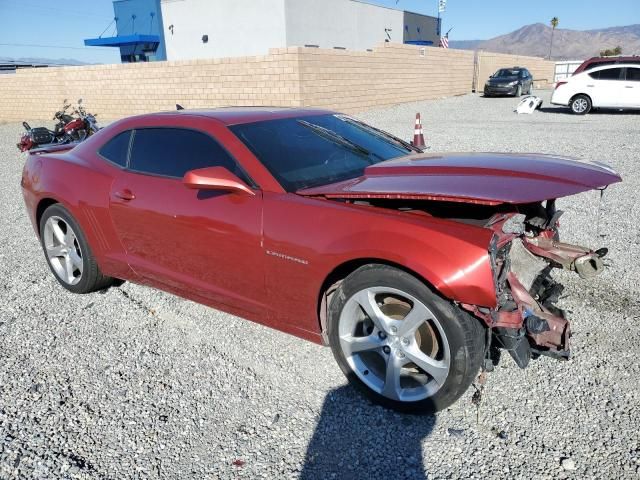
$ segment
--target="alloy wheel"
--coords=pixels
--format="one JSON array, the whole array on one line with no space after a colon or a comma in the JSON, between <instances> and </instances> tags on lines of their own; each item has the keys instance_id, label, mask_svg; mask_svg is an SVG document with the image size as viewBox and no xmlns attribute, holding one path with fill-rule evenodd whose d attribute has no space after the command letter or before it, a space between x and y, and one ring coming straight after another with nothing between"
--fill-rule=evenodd
<instances>
[{"instance_id":1,"label":"alloy wheel","mask_svg":"<svg viewBox=\"0 0 640 480\"><path fill-rule=\"evenodd\" d=\"M82 252L76 235L70 225L63 218L56 216L52 216L46 220L43 235L43 242L47 258L52 268L58 277L64 282L70 285L75 285L82 279L83 263Z\"/></svg>"},{"instance_id":2,"label":"alloy wheel","mask_svg":"<svg viewBox=\"0 0 640 480\"><path fill-rule=\"evenodd\" d=\"M355 374L372 390L392 400L407 401L418 401L432 396L443 386L449 374L451 360L449 344L440 322L424 303L406 292L386 287L370 287L357 292L346 303L339 318L339 330L340 346L347 362Z\"/></svg>"},{"instance_id":3,"label":"alloy wheel","mask_svg":"<svg viewBox=\"0 0 640 480\"><path fill-rule=\"evenodd\" d=\"M573 110L577 113L582 113L586 111L588 107L588 103L586 99L583 98L579 98L573 101Z\"/></svg>"}]
</instances>

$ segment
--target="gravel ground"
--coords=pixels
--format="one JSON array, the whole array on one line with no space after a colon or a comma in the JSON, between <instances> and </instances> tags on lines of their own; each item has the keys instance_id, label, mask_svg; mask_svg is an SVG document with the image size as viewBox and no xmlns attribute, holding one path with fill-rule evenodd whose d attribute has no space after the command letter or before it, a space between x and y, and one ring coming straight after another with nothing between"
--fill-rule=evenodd
<instances>
[{"instance_id":1,"label":"gravel ground","mask_svg":"<svg viewBox=\"0 0 640 480\"><path fill-rule=\"evenodd\" d=\"M597 192L586 193L558 202L565 212L562 225L565 240L610 248L609 269L594 281L583 281L574 275L561 275L567 289L561 305L571 313L575 357L566 363L543 358L520 371L509 357L489 377L479 411L470 403L471 391L449 409L433 417L403 416L366 403L348 387L329 350L152 289L126 283L101 294L74 296L60 288L48 270L24 210L19 183L23 159L14 146L21 128L18 124L0 124L0 201L3 219L0 234L0 436L0 478L318 478L638 478L640 474L640 369L639 282L640 224L638 167L640 144L640 114L598 113L578 118L557 107L526 116L512 114L515 100L467 96L370 111L360 116L407 139L412 133L415 111L422 111L427 140L434 150L547 152L605 161L620 171L626 181L607 190L601 205Z\"/></svg>"}]
</instances>

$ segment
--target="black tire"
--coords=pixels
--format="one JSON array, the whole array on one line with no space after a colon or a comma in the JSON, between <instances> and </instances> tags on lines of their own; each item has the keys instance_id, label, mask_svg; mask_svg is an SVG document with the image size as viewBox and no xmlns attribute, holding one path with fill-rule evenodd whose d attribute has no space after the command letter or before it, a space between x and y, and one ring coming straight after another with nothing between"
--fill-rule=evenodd
<instances>
[{"instance_id":1,"label":"black tire","mask_svg":"<svg viewBox=\"0 0 640 480\"><path fill-rule=\"evenodd\" d=\"M528 90L528 95L532 95L534 90L534 86L533 82L531 82Z\"/></svg>"},{"instance_id":2,"label":"black tire","mask_svg":"<svg viewBox=\"0 0 640 480\"><path fill-rule=\"evenodd\" d=\"M578 94L571 99L569 106L572 112L577 115L584 115L591 111L592 107L592 103L590 98L586 95L582 94Z\"/></svg>"},{"instance_id":3,"label":"black tire","mask_svg":"<svg viewBox=\"0 0 640 480\"><path fill-rule=\"evenodd\" d=\"M515 95L517 97L521 97L522 95L522 86L518 84Z\"/></svg>"},{"instance_id":4,"label":"black tire","mask_svg":"<svg viewBox=\"0 0 640 480\"><path fill-rule=\"evenodd\" d=\"M48 265L56 280L66 289L74 293L83 294L105 289L119 281L115 279L102 274L92 253L83 231L77 222L65 207L60 204L55 204L48 207L43 213L39 223L41 244ZM82 263L82 270L78 283L72 284L66 281L57 273L47 252L47 248L45 244L45 226L48 220L54 216L62 220L71 227L77 242L77 246Z\"/></svg>"},{"instance_id":5,"label":"black tire","mask_svg":"<svg viewBox=\"0 0 640 480\"><path fill-rule=\"evenodd\" d=\"M398 411L420 414L429 414L445 409L453 403L468 389L478 372L484 357L485 337L484 328L479 321L435 293L422 281L402 270L390 266L378 264L370 264L357 269L344 280L332 298L328 314L328 337L335 359L351 384L373 402ZM374 287L392 288L406 293L418 300L432 312L441 326L450 350L450 364L446 379L435 393L425 398L415 401L403 401L389 398L367 386L349 364L341 346L339 330L342 312L350 298L360 291ZM382 353L376 352L382 357Z\"/></svg>"}]
</instances>

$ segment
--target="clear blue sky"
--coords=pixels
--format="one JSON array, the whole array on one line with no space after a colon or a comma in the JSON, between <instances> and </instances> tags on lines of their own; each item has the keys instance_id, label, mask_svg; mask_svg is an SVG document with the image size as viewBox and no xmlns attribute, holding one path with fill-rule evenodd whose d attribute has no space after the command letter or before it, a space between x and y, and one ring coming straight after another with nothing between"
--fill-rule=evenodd
<instances>
[{"instance_id":1,"label":"clear blue sky","mask_svg":"<svg viewBox=\"0 0 640 480\"><path fill-rule=\"evenodd\" d=\"M25 57L74 58L82 61L111 63L120 61L117 49L101 47L83 47L83 39L99 36L113 18L112 0L95 0L72 2L37 0L0 0L0 57ZM559 27L579 30L640 23L640 0L518 0L511 2L492 0L448 0L447 9L443 17L443 27L445 31L453 27L450 38L454 40L475 39L485 39L510 32L524 25L539 22L548 23L553 16L559 17L560 23ZM372 3L433 15L437 14L437 0L399 0L396 6L396 0L368 0ZM20 46L16 45L40 45L36 46Z\"/></svg>"}]
</instances>

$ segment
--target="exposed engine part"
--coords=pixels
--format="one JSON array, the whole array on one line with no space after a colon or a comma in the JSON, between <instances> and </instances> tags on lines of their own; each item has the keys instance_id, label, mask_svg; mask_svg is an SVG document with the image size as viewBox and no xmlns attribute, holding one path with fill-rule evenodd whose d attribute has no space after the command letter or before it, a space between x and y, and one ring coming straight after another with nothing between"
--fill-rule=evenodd
<instances>
[{"instance_id":1,"label":"exposed engine part","mask_svg":"<svg viewBox=\"0 0 640 480\"><path fill-rule=\"evenodd\" d=\"M553 312L538 303L518 280L514 273L510 273L507 278L513 298L518 307L516 311L505 313L506 326L513 325L513 315L516 314L520 316L528 336L537 349L542 353L549 351L564 357L569 357L569 341L571 334L569 324L561 310L557 309Z\"/></svg>"},{"instance_id":2,"label":"exposed engine part","mask_svg":"<svg viewBox=\"0 0 640 480\"><path fill-rule=\"evenodd\" d=\"M506 221L502 224L502 229L503 233L520 235L524 234L526 229L525 224L525 220L526 216L523 214L517 214L512 216Z\"/></svg>"},{"instance_id":3,"label":"exposed engine part","mask_svg":"<svg viewBox=\"0 0 640 480\"><path fill-rule=\"evenodd\" d=\"M583 279L591 278L599 274L603 271L604 265L601 259L609 251L605 248L599 249L595 252L587 248L557 241L553 239L541 236L531 238L527 237L523 237L523 245L532 253L537 256L546 258L565 269L577 272Z\"/></svg>"},{"instance_id":4,"label":"exposed engine part","mask_svg":"<svg viewBox=\"0 0 640 480\"><path fill-rule=\"evenodd\" d=\"M523 369L527 367L531 359L531 350L529 342L526 336L526 332L524 328L519 329L507 328L494 328L494 339L501 347L509 353L518 366Z\"/></svg>"},{"instance_id":5,"label":"exposed engine part","mask_svg":"<svg viewBox=\"0 0 640 480\"><path fill-rule=\"evenodd\" d=\"M535 281L539 276L543 270L549 266L547 261L533 254L523 245L523 241L519 238L515 238L512 242L509 256L510 260L510 270L515 274L522 285L529 291L530 291Z\"/></svg>"},{"instance_id":6,"label":"exposed engine part","mask_svg":"<svg viewBox=\"0 0 640 480\"><path fill-rule=\"evenodd\" d=\"M594 254L590 254L579 257L573 262L573 267L580 277L584 279L592 278L601 273L604 268L603 260L595 253Z\"/></svg>"}]
</instances>

